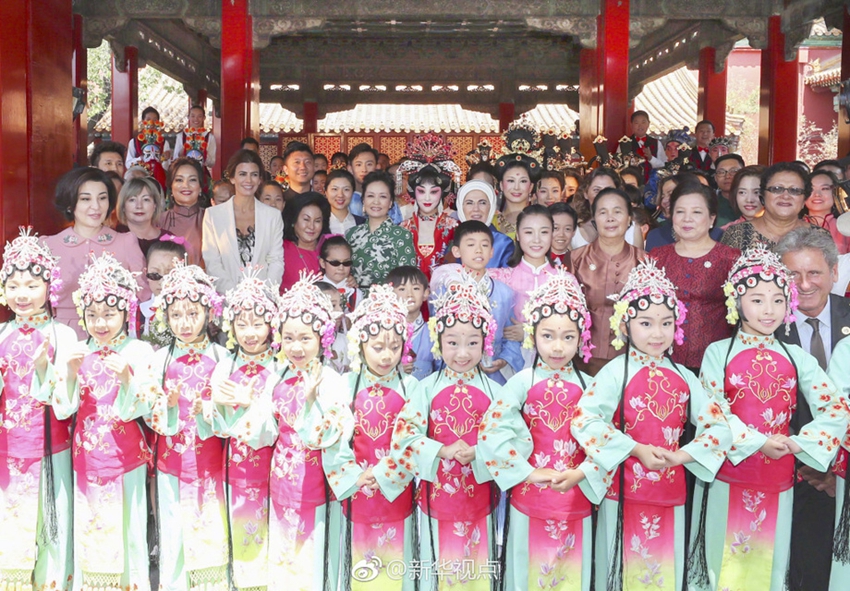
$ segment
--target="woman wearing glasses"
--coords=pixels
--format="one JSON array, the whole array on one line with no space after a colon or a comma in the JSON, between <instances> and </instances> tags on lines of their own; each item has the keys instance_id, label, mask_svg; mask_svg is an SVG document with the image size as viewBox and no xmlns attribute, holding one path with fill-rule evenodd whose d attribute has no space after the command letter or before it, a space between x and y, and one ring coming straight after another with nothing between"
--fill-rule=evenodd
<instances>
[{"instance_id":1,"label":"woman wearing glasses","mask_svg":"<svg viewBox=\"0 0 850 591\"><path fill-rule=\"evenodd\" d=\"M751 220L730 226L722 237L722 243L742 251L760 244L769 249L774 250L777 244L787 233L796 228L810 226L801 216L805 201L811 193L811 183L806 173L799 165L788 162L781 162L770 167L761 175L760 198L764 205L764 215Z\"/></svg>"},{"instance_id":2,"label":"woman wearing glasses","mask_svg":"<svg viewBox=\"0 0 850 591\"><path fill-rule=\"evenodd\" d=\"M329 229L330 207L326 198L318 193L310 191L299 195L285 206L283 214L284 224L283 244L284 260L284 271L280 288L281 294L297 282L302 271L317 273L321 271L319 263L319 244L325 235L330 233Z\"/></svg>"},{"instance_id":3,"label":"woman wearing glasses","mask_svg":"<svg viewBox=\"0 0 850 591\"><path fill-rule=\"evenodd\" d=\"M44 238L44 242L58 258L63 280L58 292L59 299L55 311L56 319L74 329L81 340L89 337L79 324L79 318L71 294L80 288L77 280L90 260L89 252L99 256L104 252L111 252L120 263L133 272L139 274L136 279L141 288L138 299L145 302L151 295L146 277L140 275L145 267L145 259L135 234L117 232L104 224L116 206L117 198L114 184L98 169L85 167L71 170L59 180L55 195L55 206L71 224L61 233Z\"/></svg>"}]
</instances>

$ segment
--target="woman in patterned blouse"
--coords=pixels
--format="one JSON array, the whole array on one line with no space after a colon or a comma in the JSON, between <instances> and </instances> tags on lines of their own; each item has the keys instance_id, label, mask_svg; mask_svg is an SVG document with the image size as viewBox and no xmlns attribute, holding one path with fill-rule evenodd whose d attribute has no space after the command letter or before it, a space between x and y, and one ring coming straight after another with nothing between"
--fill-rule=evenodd
<instances>
[{"instance_id":1,"label":"woman in patterned blouse","mask_svg":"<svg viewBox=\"0 0 850 591\"><path fill-rule=\"evenodd\" d=\"M373 171L364 178L362 189L363 212L367 219L367 223L351 228L346 232L346 238L352 247L354 276L360 288L367 291L372 284L383 282L388 272L396 267L406 265L415 266L416 262L412 234L407 230L393 224L389 217L389 211L394 202L395 184L391 175L382 171Z\"/></svg>"}]
</instances>

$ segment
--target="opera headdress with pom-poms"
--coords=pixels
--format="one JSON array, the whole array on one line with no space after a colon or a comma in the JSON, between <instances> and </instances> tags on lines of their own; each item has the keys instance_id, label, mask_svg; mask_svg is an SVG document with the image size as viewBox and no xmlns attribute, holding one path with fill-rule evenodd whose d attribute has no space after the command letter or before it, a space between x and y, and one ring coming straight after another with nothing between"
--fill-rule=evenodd
<instances>
[{"instance_id":1,"label":"opera headdress with pom-poms","mask_svg":"<svg viewBox=\"0 0 850 591\"><path fill-rule=\"evenodd\" d=\"M154 300L157 321L161 329L166 326L167 310L175 301L186 299L190 301L199 303L210 311L210 321L221 316L223 307L223 298L214 288L215 279L209 275L197 265L188 265L182 260L177 260L174 267L163 277L160 294Z\"/></svg>"},{"instance_id":2,"label":"opera headdress with pom-poms","mask_svg":"<svg viewBox=\"0 0 850 591\"><path fill-rule=\"evenodd\" d=\"M590 360L592 348L590 330L592 324L590 312L587 307L586 299L576 278L562 267L558 267L555 274L550 276L547 281L529 294L529 298L523 308L523 316L527 319L523 326L525 334L523 346L531 350L534 346L533 336L536 328L540 321L554 314L564 314L577 323L581 338L579 350L585 363Z\"/></svg>"},{"instance_id":3,"label":"opera headdress with pom-poms","mask_svg":"<svg viewBox=\"0 0 850 591\"><path fill-rule=\"evenodd\" d=\"M236 286L225 293L225 303L222 314L223 320L222 330L228 334L227 348L231 348L236 342L233 326L234 319L243 311L253 311L255 315L262 318L270 326L277 336L277 331L280 321L279 317L277 289L267 281L259 278L259 267L248 265L243 271L242 278ZM279 347L279 343L273 341L272 346L275 348Z\"/></svg>"},{"instance_id":4,"label":"opera headdress with pom-poms","mask_svg":"<svg viewBox=\"0 0 850 591\"><path fill-rule=\"evenodd\" d=\"M497 323L491 312L490 302L487 297L470 277L462 275L460 280L446 284L445 290L433 302L435 312L428 321L429 332L432 340L432 352L435 358L440 356L439 336L447 329L459 322L471 324L475 328L482 330L484 337L484 350L487 355L493 355L493 342L497 327Z\"/></svg>"},{"instance_id":5,"label":"opera headdress with pom-poms","mask_svg":"<svg viewBox=\"0 0 850 591\"><path fill-rule=\"evenodd\" d=\"M726 296L727 320L730 324L737 324L740 318L738 307L738 300L749 289L756 287L760 281L774 282L782 290L786 300L786 311L784 319L786 326L786 334L790 333L790 324L795 321L794 311L798 306L798 295L796 285L790 275L789 271L776 253L761 246L746 250L740 255L731 268L727 281L723 286L723 291Z\"/></svg>"},{"instance_id":6,"label":"opera headdress with pom-poms","mask_svg":"<svg viewBox=\"0 0 850 591\"><path fill-rule=\"evenodd\" d=\"M138 298L136 294L140 289L134 273L130 272L117 261L112 254L106 252L98 256L90 252L91 261L79 277L79 289L73 293L72 297L81 320L80 324L85 328L84 319L85 309L94 303L104 302L109 306L127 313L127 320L129 324L129 333L135 334L137 323Z\"/></svg>"},{"instance_id":7,"label":"opera headdress with pom-poms","mask_svg":"<svg viewBox=\"0 0 850 591\"><path fill-rule=\"evenodd\" d=\"M335 337L335 325L338 313L333 310L333 301L315 284L322 280L322 276L316 273L308 273L302 270L298 281L279 298L279 322L281 326L289 319L299 319L319 335L324 355L329 358L332 354L331 350Z\"/></svg>"},{"instance_id":8,"label":"opera headdress with pom-poms","mask_svg":"<svg viewBox=\"0 0 850 591\"><path fill-rule=\"evenodd\" d=\"M684 341L684 333L682 328L687 312L685 305L676 297L676 287L668 278L664 269L658 267L655 260L649 257L632 269L623 288L619 294L609 295L608 298L617 302L614 306L614 312L610 320L610 325L615 337L611 344L618 350L625 344L624 336L620 329L620 324L635 318L640 311L647 310L651 304L664 304L674 312L676 329L675 336L675 343L681 345Z\"/></svg>"},{"instance_id":9,"label":"opera headdress with pom-poms","mask_svg":"<svg viewBox=\"0 0 850 591\"><path fill-rule=\"evenodd\" d=\"M404 342L402 357L402 362L406 362L411 345L411 340L413 333L413 325L407 321L407 305L393 289L391 285L373 285L370 289L368 297L362 300L348 316L352 324L347 336L349 357L351 361L351 369L355 372L359 372L361 360L360 346L371 338L378 335L382 329L395 332L403 338Z\"/></svg>"},{"instance_id":10,"label":"opera headdress with pom-poms","mask_svg":"<svg viewBox=\"0 0 850 591\"><path fill-rule=\"evenodd\" d=\"M58 302L58 293L62 286L58 261L47 246L38 240L37 235L31 233L32 227L19 227L20 235L11 242L7 242L4 250L2 267L0 269L0 305L6 305L4 289L7 281L16 272L28 271L35 277L43 279L48 285L48 298L51 305L56 306Z\"/></svg>"}]
</instances>

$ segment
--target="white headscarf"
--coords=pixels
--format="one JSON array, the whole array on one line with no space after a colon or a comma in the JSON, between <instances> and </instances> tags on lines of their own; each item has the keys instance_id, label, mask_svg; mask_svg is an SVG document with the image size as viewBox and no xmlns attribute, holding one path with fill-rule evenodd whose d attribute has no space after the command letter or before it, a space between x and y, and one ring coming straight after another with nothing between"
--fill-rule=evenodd
<instances>
[{"instance_id":1,"label":"white headscarf","mask_svg":"<svg viewBox=\"0 0 850 591\"><path fill-rule=\"evenodd\" d=\"M463 211L463 200L468 193L475 190L482 191L488 198L490 202L490 207L489 214L485 223L489 226L497 211L496 195L493 186L485 181L477 180L470 180L461 187L458 193L456 201L457 213L458 219L462 222L468 221Z\"/></svg>"}]
</instances>

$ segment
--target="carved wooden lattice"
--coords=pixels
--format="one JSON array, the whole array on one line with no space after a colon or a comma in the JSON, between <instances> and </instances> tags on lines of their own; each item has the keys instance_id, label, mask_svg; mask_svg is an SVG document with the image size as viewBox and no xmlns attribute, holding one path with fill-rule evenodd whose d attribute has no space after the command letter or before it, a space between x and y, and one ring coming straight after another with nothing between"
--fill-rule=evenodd
<instances>
[{"instance_id":1,"label":"carved wooden lattice","mask_svg":"<svg viewBox=\"0 0 850 591\"><path fill-rule=\"evenodd\" d=\"M406 155L406 149L408 141L408 136L380 136L380 152L387 154L392 164L398 163L400 159Z\"/></svg>"},{"instance_id":2,"label":"carved wooden lattice","mask_svg":"<svg viewBox=\"0 0 850 591\"><path fill-rule=\"evenodd\" d=\"M269 169L271 159L278 154L278 148L277 144L261 144L259 153L266 171Z\"/></svg>"},{"instance_id":3,"label":"carved wooden lattice","mask_svg":"<svg viewBox=\"0 0 850 591\"><path fill-rule=\"evenodd\" d=\"M475 148L474 136L470 135L459 135L457 136L450 136L446 139L452 144L455 154L453 159L457 165L461 168L463 174L461 181L465 181L465 176L469 168L466 162L465 157L468 152Z\"/></svg>"},{"instance_id":4,"label":"carved wooden lattice","mask_svg":"<svg viewBox=\"0 0 850 591\"><path fill-rule=\"evenodd\" d=\"M313 153L325 155L329 163L334 153L341 151L342 143L342 138L338 135L331 136L327 135L321 136L313 136Z\"/></svg>"},{"instance_id":5,"label":"carved wooden lattice","mask_svg":"<svg viewBox=\"0 0 850 591\"><path fill-rule=\"evenodd\" d=\"M350 152L353 147L361 143L366 143L374 148L375 144L375 136L346 136L346 153Z\"/></svg>"}]
</instances>

